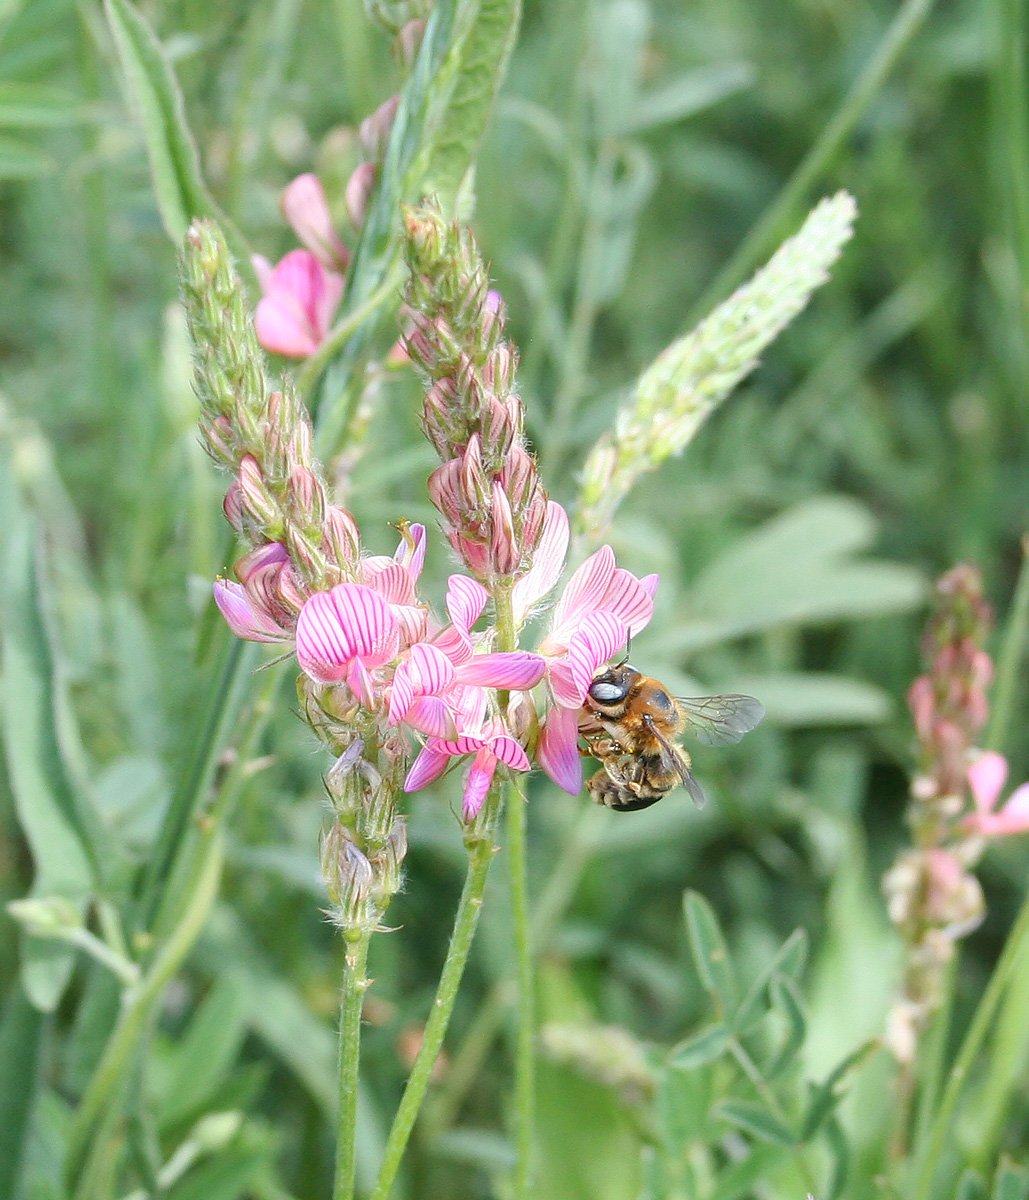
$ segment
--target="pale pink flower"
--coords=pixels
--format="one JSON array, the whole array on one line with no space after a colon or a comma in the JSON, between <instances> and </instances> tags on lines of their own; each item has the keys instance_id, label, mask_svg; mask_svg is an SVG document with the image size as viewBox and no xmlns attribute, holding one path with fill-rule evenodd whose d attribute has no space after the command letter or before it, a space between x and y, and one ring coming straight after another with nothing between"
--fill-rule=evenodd
<instances>
[{"instance_id":1,"label":"pale pink flower","mask_svg":"<svg viewBox=\"0 0 1029 1200\"><path fill-rule=\"evenodd\" d=\"M219 610L235 636L246 640L264 642L292 641L292 631L281 627L261 608L253 604L242 585L234 581L218 578L213 582L213 595Z\"/></svg>"},{"instance_id":2,"label":"pale pink flower","mask_svg":"<svg viewBox=\"0 0 1029 1200\"><path fill-rule=\"evenodd\" d=\"M404 783L404 791L417 792L442 775L453 758L473 754L463 792L463 813L465 820L472 820L481 808L498 765L502 763L515 770L529 771L530 763L524 749L510 734L499 718L486 719L486 694L480 687L455 689L455 696L458 736L452 739L430 738L415 760Z\"/></svg>"},{"instance_id":3,"label":"pale pink flower","mask_svg":"<svg viewBox=\"0 0 1029 1200\"><path fill-rule=\"evenodd\" d=\"M962 825L965 830L987 837L1001 837L1029 832L1029 783L1024 783L1014 791L999 812L995 810L1008 774L1008 763L1003 755L990 751L982 754L968 769L968 780L974 804L975 811L964 818Z\"/></svg>"},{"instance_id":4,"label":"pale pink flower","mask_svg":"<svg viewBox=\"0 0 1029 1200\"><path fill-rule=\"evenodd\" d=\"M581 790L582 770L578 746L578 715L596 671L618 653L651 619L658 578L655 574L640 579L616 565L613 551L605 544L573 573L554 609L550 630L537 649L547 662L547 678L555 704L545 720L537 750L537 759L544 772L564 790L576 794ZM520 623L531 608L552 588L563 568L568 542L568 518L561 506L550 501L532 569L512 588L516 619Z\"/></svg>"},{"instance_id":5,"label":"pale pink flower","mask_svg":"<svg viewBox=\"0 0 1029 1200\"><path fill-rule=\"evenodd\" d=\"M234 569L239 582L217 579L213 586L214 599L233 633L244 640L271 642L287 642L292 640L296 614L302 603L288 551L279 543L271 542L257 546L236 563Z\"/></svg>"},{"instance_id":6,"label":"pale pink flower","mask_svg":"<svg viewBox=\"0 0 1029 1200\"><path fill-rule=\"evenodd\" d=\"M416 588L424 563L426 544L425 525L413 524L403 530L400 542L393 556L378 555L363 557L356 566L359 581L380 593L390 606L400 631L400 647L404 648L424 639L428 623L428 608L417 599Z\"/></svg>"},{"instance_id":7,"label":"pale pink flower","mask_svg":"<svg viewBox=\"0 0 1029 1200\"><path fill-rule=\"evenodd\" d=\"M256 310L255 327L258 340L264 349L289 357L304 358L313 354L325 339L344 290L344 278L337 273L326 269L315 255L307 250L294 250L285 255L274 268L263 258L255 256L253 261L263 293Z\"/></svg>"},{"instance_id":8,"label":"pale pink flower","mask_svg":"<svg viewBox=\"0 0 1029 1200\"><path fill-rule=\"evenodd\" d=\"M315 174L307 173L296 177L284 190L280 201L283 214L302 244L317 257L324 267L331 271L345 272L350 258L349 251L336 232L323 186Z\"/></svg>"},{"instance_id":9,"label":"pale pink flower","mask_svg":"<svg viewBox=\"0 0 1029 1200\"><path fill-rule=\"evenodd\" d=\"M397 655L400 639L398 626L387 602L377 591L363 585L343 583L326 592L319 592L310 597L300 612L296 630L296 648L298 661L303 671L317 682L322 684L345 683L366 708L375 709L381 693L381 681L373 675L375 669L392 660Z\"/></svg>"}]
</instances>

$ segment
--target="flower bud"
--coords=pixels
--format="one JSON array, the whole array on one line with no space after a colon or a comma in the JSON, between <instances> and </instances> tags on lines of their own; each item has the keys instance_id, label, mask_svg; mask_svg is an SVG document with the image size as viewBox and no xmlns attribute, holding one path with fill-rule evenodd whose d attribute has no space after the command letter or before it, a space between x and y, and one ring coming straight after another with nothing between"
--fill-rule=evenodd
<instances>
[{"instance_id":1,"label":"flower bud","mask_svg":"<svg viewBox=\"0 0 1029 1200\"><path fill-rule=\"evenodd\" d=\"M331 504L326 510L322 524L323 532L323 548L329 560L340 566L353 567L358 560L360 552L360 541L359 530L353 517L345 508Z\"/></svg>"},{"instance_id":2,"label":"flower bud","mask_svg":"<svg viewBox=\"0 0 1029 1200\"><path fill-rule=\"evenodd\" d=\"M243 509L263 528L267 530L271 537L281 522L278 508L267 489L261 468L254 456L247 454L241 459L238 470L238 481Z\"/></svg>"},{"instance_id":3,"label":"flower bud","mask_svg":"<svg viewBox=\"0 0 1029 1200\"><path fill-rule=\"evenodd\" d=\"M363 223L366 214L369 201L375 186L378 168L374 162L366 162L358 165L351 174L345 187L344 200L348 216L354 229L359 229Z\"/></svg>"},{"instance_id":4,"label":"flower bud","mask_svg":"<svg viewBox=\"0 0 1029 1200\"><path fill-rule=\"evenodd\" d=\"M393 95L385 101L368 117L361 122L358 132L358 136L366 157L374 162L381 158L388 140L399 102L399 95Z\"/></svg>"},{"instance_id":5,"label":"flower bud","mask_svg":"<svg viewBox=\"0 0 1029 1200\"><path fill-rule=\"evenodd\" d=\"M510 576L516 573L520 565L521 555L515 532L510 504L501 484L495 481L492 488L491 527L491 552L493 568L499 576Z\"/></svg>"}]
</instances>

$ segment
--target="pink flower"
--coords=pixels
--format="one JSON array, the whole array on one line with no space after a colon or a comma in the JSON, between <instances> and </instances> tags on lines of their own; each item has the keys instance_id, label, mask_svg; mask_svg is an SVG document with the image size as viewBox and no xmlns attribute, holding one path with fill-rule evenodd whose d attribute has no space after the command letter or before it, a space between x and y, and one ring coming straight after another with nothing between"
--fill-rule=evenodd
<instances>
[{"instance_id":1,"label":"pink flower","mask_svg":"<svg viewBox=\"0 0 1029 1200\"><path fill-rule=\"evenodd\" d=\"M213 587L215 601L233 633L246 640L273 642L287 642L292 640L296 615L303 602L288 553L280 543L271 542L257 546L237 562L234 567L239 583L222 579L216 580Z\"/></svg>"},{"instance_id":2,"label":"pink flower","mask_svg":"<svg viewBox=\"0 0 1029 1200\"><path fill-rule=\"evenodd\" d=\"M283 214L302 244L318 258L322 265L330 271L346 272L350 257L349 252L335 230L323 186L315 174L307 173L296 177L285 189L280 200Z\"/></svg>"},{"instance_id":3,"label":"pink flower","mask_svg":"<svg viewBox=\"0 0 1029 1200\"><path fill-rule=\"evenodd\" d=\"M214 581L213 590L215 602L234 635L242 639L264 642L292 641L292 631L281 628L264 610L252 603L242 585L233 581L219 578Z\"/></svg>"},{"instance_id":4,"label":"pink flower","mask_svg":"<svg viewBox=\"0 0 1029 1200\"><path fill-rule=\"evenodd\" d=\"M547 662L547 677L555 704L548 715L539 740L536 757L545 773L563 789L575 795L581 790L582 770L578 747L578 714L597 669L617 654L651 619L658 578L655 574L640 579L616 565L613 551L605 544L575 571L555 607L550 630L537 649ZM561 506L550 501L532 569L513 586L516 621L521 622L531 607L551 589L562 570L568 543L568 518Z\"/></svg>"},{"instance_id":5,"label":"pink flower","mask_svg":"<svg viewBox=\"0 0 1029 1200\"><path fill-rule=\"evenodd\" d=\"M400 542L393 556L378 555L362 557L357 566L359 581L380 593L389 605L400 630L400 647L404 648L424 639L428 622L428 608L417 599L416 588L424 562L426 545L426 532L424 524L412 524L403 529Z\"/></svg>"},{"instance_id":6,"label":"pink flower","mask_svg":"<svg viewBox=\"0 0 1029 1200\"><path fill-rule=\"evenodd\" d=\"M430 738L417 757L404 783L404 790L408 792L418 791L442 775L450 764L452 758L474 754L465 783L463 795L463 814L466 821L472 820L480 809L499 764L503 763L514 770L529 771L530 764L524 749L508 732L500 718L486 719L486 693L479 687L462 687L455 695L458 736L452 739Z\"/></svg>"},{"instance_id":7,"label":"pink flower","mask_svg":"<svg viewBox=\"0 0 1029 1200\"><path fill-rule=\"evenodd\" d=\"M396 657L400 639L397 623L386 600L374 589L358 584L343 583L326 592L315 593L304 605L297 620L296 637L297 658L302 670L318 683L328 684L344 682L365 707L371 709L376 706L381 685L371 672Z\"/></svg>"},{"instance_id":8,"label":"pink flower","mask_svg":"<svg viewBox=\"0 0 1029 1200\"><path fill-rule=\"evenodd\" d=\"M285 255L274 268L262 257L254 256L254 265L264 294L257 307L255 325L258 340L264 349L289 357L302 358L312 355L325 338L344 289L343 276L325 268L316 256L307 250L294 250Z\"/></svg>"},{"instance_id":9,"label":"pink flower","mask_svg":"<svg viewBox=\"0 0 1029 1200\"><path fill-rule=\"evenodd\" d=\"M1029 783L1024 783L1013 792L999 812L994 811L1008 774L1008 764L1003 755L990 751L982 754L968 769L968 780L975 808L974 812L965 817L962 824L967 831L987 837L1000 837L1029 832Z\"/></svg>"}]
</instances>

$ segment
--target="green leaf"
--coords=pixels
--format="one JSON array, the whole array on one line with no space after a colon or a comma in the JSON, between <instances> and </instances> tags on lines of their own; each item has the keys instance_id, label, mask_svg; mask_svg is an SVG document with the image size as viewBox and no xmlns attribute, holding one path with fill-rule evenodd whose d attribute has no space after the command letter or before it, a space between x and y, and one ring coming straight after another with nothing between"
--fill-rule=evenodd
<instances>
[{"instance_id":1,"label":"green leaf","mask_svg":"<svg viewBox=\"0 0 1029 1200\"><path fill-rule=\"evenodd\" d=\"M670 1051L667 1062L669 1067L681 1070L691 1070L715 1060L726 1050L730 1033L724 1024L719 1023L711 1026L681 1043Z\"/></svg>"},{"instance_id":2,"label":"green leaf","mask_svg":"<svg viewBox=\"0 0 1029 1200\"><path fill-rule=\"evenodd\" d=\"M85 114L81 106L71 94L49 85L8 80L2 80L0 84L0 128L53 128L73 124L84 119Z\"/></svg>"},{"instance_id":3,"label":"green leaf","mask_svg":"<svg viewBox=\"0 0 1029 1200\"><path fill-rule=\"evenodd\" d=\"M745 1034L768 1013L769 1003L767 992L770 979L776 972L795 981L802 972L807 953L807 936L804 930L798 928L786 940L771 960L750 986L733 1018L734 1033Z\"/></svg>"},{"instance_id":4,"label":"green leaf","mask_svg":"<svg viewBox=\"0 0 1029 1200\"><path fill-rule=\"evenodd\" d=\"M737 985L726 942L715 913L704 897L690 889L684 896L685 914L693 958L703 985L712 996L721 1014L731 1018L737 1003Z\"/></svg>"},{"instance_id":5,"label":"green leaf","mask_svg":"<svg viewBox=\"0 0 1029 1200\"><path fill-rule=\"evenodd\" d=\"M831 725L878 725L890 717L892 710L891 698L883 689L864 681L827 673L805 672L782 672L763 675L733 676L729 684L733 689L760 698L770 722L784 727L797 728Z\"/></svg>"},{"instance_id":6,"label":"green leaf","mask_svg":"<svg viewBox=\"0 0 1029 1200\"><path fill-rule=\"evenodd\" d=\"M805 1142L811 1139L834 1112L843 1097L842 1091L837 1090L849 1074L862 1064L879 1049L880 1041L873 1039L863 1044L842 1060L821 1085L813 1088L801 1129L800 1141Z\"/></svg>"},{"instance_id":7,"label":"green leaf","mask_svg":"<svg viewBox=\"0 0 1029 1200\"><path fill-rule=\"evenodd\" d=\"M1016 1166L1005 1157L1001 1160L994 1177L991 1200L1025 1200L1029 1194L1029 1177L1024 1169Z\"/></svg>"},{"instance_id":8,"label":"green leaf","mask_svg":"<svg viewBox=\"0 0 1029 1200\"><path fill-rule=\"evenodd\" d=\"M113 38L127 95L141 126L158 209L166 233L178 248L193 217L209 216L219 222L242 270L249 270L249 254L242 237L217 206L203 180L198 153L187 124L183 98L169 60L150 25L128 0L104 0L104 9Z\"/></svg>"},{"instance_id":9,"label":"green leaf","mask_svg":"<svg viewBox=\"0 0 1029 1200\"><path fill-rule=\"evenodd\" d=\"M641 96L633 107L624 112L620 127L615 130L617 136L637 134L665 124L682 120L749 86L755 78L752 65L743 61L705 66L688 72Z\"/></svg>"},{"instance_id":10,"label":"green leaf","mask_svg":"<svg viewBox=\"0 0 1029 1200\"><path fill-rule=\"evenodd\" d=\"M452 203L458 188L471 165L487 124L494 98L505 76L507 65L516 37L522 0L480 0L477 4L466 3L459 6L457 22L465 30L455 40L434 86L438 93L431 101L437 116L415 164L415 172L423 178L420 191L437 193L446 208Z\"/></svg>"},{"instance_id":11,"label":"green leaf","mask_svg":"<svg viewBox=\"0 0 1029 1200\"><path fill-rule=\"evenodd\" d=\"M218 978L175 1046L170 1075L157 1115L163 1128L198 1113L232 1068L246 1032L247 1019L253 1006L246 982L235 973L229 972Z\"/></svg>"},{"instance_id":12,"label":"green leaf","mask_svg":"<svg viewBox=\"0 0 1029 1200\"><path fill-rule=\"evenodd\" d=\"M787 1027L786 1036L773 1061L767 1069L767 1078L773 1078L790 1065L801 1048L806 1035L807 1021L802 997L796 984L786 976L777 973L772 976L769 986L769 994L773 1009L784 1017Z\"/></svg>"},{"instance_id":13,"label":"green leaf","mask_svg":"<svg viewBox=\"0 0 1029 1200\"><path fill-rule=\"evenodd\" d=\"M43 1020L39 1010L30 1003L21 987L15 985L8 994L0 1030L0 1062L4 1063L0 1076L0 1200L9 1200L17 1194L28 1133L30 1115L38 1084Z\"/></svg>"},{"instance_id":14,"label":"green leaf","mask_svg":"<svg viewBox=\"0 0 1029 1200\"><path fill-rule=\"evenodd\" d=\"M0 527L3 531L0 560L0 642L3 654L4 684L0 710L7 768L18 820L31 849L35 869L32 894L45 897L60 896L72 902L80 916L95 883L86 825L68 781L59 737L57 666L46 623L43 578L39 569L36 523L22 505L7 457L0 459ZM31 1002L43 1011L53 1011L63 993L72 968L75 951L68 945L27 935L22 938L24 987Z\"/></svg>"},{"instance_id":15,"label":"green leaf","mask_svg":"<svg viewBox=\"0 0 1029 1200\"><path fill-rule=\"evenodd\" d=\"M54 171L56 164L50 156L33 145L12 138L0 136L0 179L19 180L36 178Z\"/></svg>"},{"instance_id":16,"label":"green leaf","mask_svg":"<svg viewBox=\"0 0 1029 1200\"><path fill-rule=\"evenodd\" d=\"M831 1172L826 1191L826 1200L836 1200L842 1194L848 1178L850 1165L850 1149L848 1139L838 1118L835 1114L825 1125L825 1138L832 1156Z\"/></svg>"},{"instance_id":17,"label":"green leaf","mask_svg":"<svg viewBox=\"0 0 1029 1200\"><path fill-rule=\"evenodd\" d=\"M759 1105L743 1101L725 1100L715 1107L715 1115L763 1141L785 1147L796 1146L797 1139L794 1133L781 1121Z\"/></svg>"},{"instance_id":18,"label":"green leaf","mask_svg":"<svg viewBox=\"0 0 1029 1200\"><path fill-rule=\"evenodd\" d=\"M954 1200L987 1200L989 1193L986 1182L980 1173L968 1166L962 1173L955 1192Z\"/></svg>"},{"instance_id":19,"label":"green leaf","mask_svg":"<svg viewBox=\"0 0 1029 1200\"><path fill-rule=\"evenodd\" d=\"M719 1174L716 1185L710 1195L710 1200L736 1200L740 1197L753 1194L756 1184L763 1180L773 1178L786 1156L786 1149L780 1145L762 1144L755 1146L747 1156L730 1164Z\"/></svg>"}]
</instances>

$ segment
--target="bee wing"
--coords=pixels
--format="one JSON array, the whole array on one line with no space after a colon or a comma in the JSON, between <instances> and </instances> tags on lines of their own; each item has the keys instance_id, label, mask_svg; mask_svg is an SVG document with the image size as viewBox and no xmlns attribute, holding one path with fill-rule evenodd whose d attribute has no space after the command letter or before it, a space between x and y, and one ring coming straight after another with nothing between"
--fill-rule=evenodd
<instances>
[{"instance_id":1,"label":"bee wing","mask_svg":"<svg viewBox=\"0 0 1029 1200\"><path fill-rule=\"evenodd\" d=\"M686 698L677 698L698 741L710 745L724 745L737 743L748 732L755 728L765 715L765 709L759 701L750 696L738 694L729 694L704 697Z\"/></svg>"},{"instance_id":2,"label":"bee wing","mask_svg":"<svg viewBox=\"0 0 1029 1200\"><path fill-rule=\"evenodd\" d=\"M706 797L701 787L684 760L682 752L660 731L650 716L645 716L644 720L650 732L661 746L666 758L670 761L679 777L680 781L698 809L703 808L706 803Z\"/></svg>"}]
</instances>

